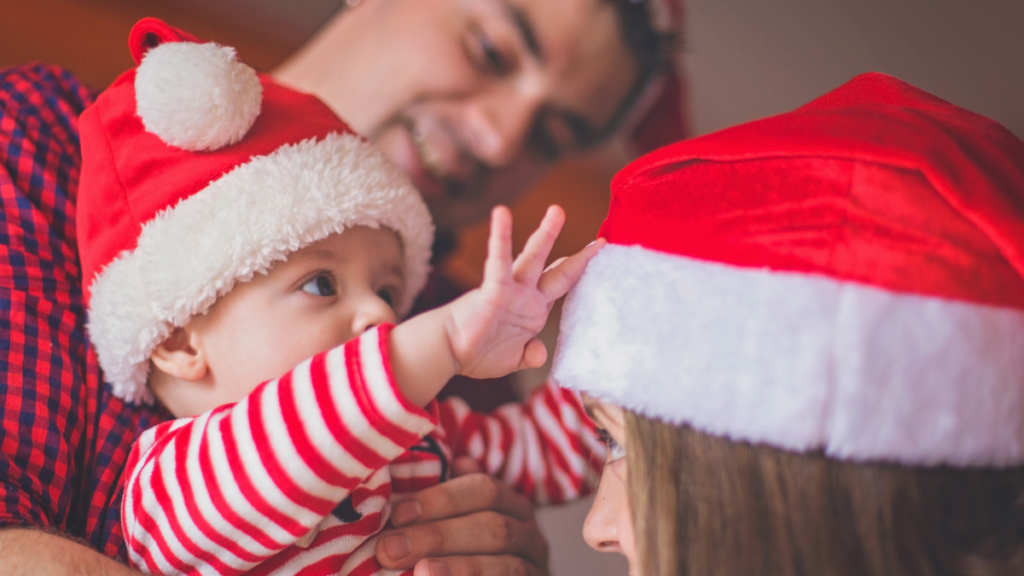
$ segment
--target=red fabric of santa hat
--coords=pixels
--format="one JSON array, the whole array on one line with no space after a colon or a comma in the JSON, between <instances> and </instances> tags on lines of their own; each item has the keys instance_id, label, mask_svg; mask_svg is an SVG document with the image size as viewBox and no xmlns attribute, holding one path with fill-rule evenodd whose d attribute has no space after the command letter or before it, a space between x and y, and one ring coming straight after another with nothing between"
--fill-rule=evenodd
<instances>
[{"instance_id":1,"label":"red fabric of santa hat","mask_svg":"<svg viewBox=\"0 0 1024 576\"><path fill-rule=\"evenodd\" d=\"M175 326L183 326L194 315L204 313L220 296L303 246L355 226L386 227L399 234L405 257L406 290L396 308L404 315L426 280L434 227L424 202L402 172L318 99L280 85L237 60L233 49L200 41L155 19L144 19L133 29L129 43L139 67L124 74L82 114L80 125L83 159L77 208L77 231L89 319L87 328L103 371L115 394L131 401L149 401L146 379L150 352Z\"/></svg>"},{"instance_id":2,"label":"red fabric of santa hat","mask_svg":"<svg viewBox=\"0 0 1024 576\"><path fill-rule=\"evenodd\" d=\"M610 212L599 234L610 242L591 263L566 304L553 376L558 382L654 418L689 425L707 433L798 451L821 450L830 457L924 465L1005 466L1024 462L1024 143L998 124L882 74L866 74L795 111L670 146L637 160L614 178Z\"/></svg>"}]
</instances>

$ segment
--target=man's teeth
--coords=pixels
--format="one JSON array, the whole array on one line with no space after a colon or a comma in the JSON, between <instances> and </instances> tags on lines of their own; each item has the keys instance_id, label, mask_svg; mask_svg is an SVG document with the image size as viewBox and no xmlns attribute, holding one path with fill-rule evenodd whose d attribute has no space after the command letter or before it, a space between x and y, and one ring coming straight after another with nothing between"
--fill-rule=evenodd
<instances>
[{"instance_id":1,"label":"man's teeth","mask_svg":"<svg viewBox=\"0 0 1024 576\"><path fill-rule=\"evenodd\" d=\"M413 139L425 168L434 176L438 178L443 178L445 173L442 156L436 148L430 144L429 140L425 136L422 130L417 129L413 133Z\"/></svg>"}]
</instances>

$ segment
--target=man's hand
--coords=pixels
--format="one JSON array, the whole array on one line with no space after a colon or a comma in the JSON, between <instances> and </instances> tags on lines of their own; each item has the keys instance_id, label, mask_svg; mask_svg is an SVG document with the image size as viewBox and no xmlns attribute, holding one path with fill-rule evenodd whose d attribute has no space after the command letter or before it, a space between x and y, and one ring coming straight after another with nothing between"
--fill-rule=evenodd
<instances>
[{"instance_id":1,"label":"man's hand","mask_svg":"<svg viewBox=\"0 0 1024 576\"><path fill-rule=\"evenodd\" d=\"M385 533L376 544L376 557L383 567L390 569L409 569L415 567L414 576L502 576L506 575L541 576L547 574L548 546L537 525L531 503L502 482L479 472L476 463L467 458L455 460L454 467L457 478L424 490L397 503L391 515L391 523L395 528Z\"/></svg>"}]
</instances>

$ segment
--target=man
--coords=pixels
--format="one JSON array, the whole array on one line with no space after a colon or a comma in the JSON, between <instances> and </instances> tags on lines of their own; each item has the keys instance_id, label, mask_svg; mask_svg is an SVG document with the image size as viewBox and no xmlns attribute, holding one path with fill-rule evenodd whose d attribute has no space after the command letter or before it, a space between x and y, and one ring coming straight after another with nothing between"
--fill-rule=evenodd
<instances>
[{"instance_id":1,"label":"man","mask_svg":"<svg viewBox=\"0 0 1024 576\"><path fill-rule=\"evenodd\" d=\"M455 231L499 202L509 202L560 156L601 142L621 126L662 69L663 39L664 4L623 0L364 0L363 4L337 17L302 51L276 73L280 80L319 95L405 169L423 192L441 230ZM169 417L163 409L124 404L108 393L85 335L74 220L78 173L77 116L93 98L69 73L39 65L0 74L0 290L0 420L0 462L1 496L0 564L8 574L132 574L112 557L124 556L119 524L121 470L132 441L144 429ZM418 567L432 574L543 573L547 551L528 504L504 485L480 474L467 474L395 506L393 524L402 528L381 539L377 557L390 568Z\"/></svg>"}]
</instances>

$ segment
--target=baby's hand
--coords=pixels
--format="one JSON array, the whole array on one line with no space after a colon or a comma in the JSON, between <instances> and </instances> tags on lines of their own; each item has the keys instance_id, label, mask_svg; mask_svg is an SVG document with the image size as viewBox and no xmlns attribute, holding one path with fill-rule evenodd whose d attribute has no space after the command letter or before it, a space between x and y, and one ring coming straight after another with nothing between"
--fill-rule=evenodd
<instances>
[{"instance_id":1,"label":"baby's hand","mask_svg":"<svg viewBox=\"0 0 1024 576\"><path fill-rule=\"evenodd\" d=\"M458 373L475 378L498 377L523 368L532 368L542 366L548 356L544 345L535 337L544 326L553 303L567 292L579 279L589 261L604 244L603 240L588 246L573 256L561 259L545 270L544 265L565 220L565 213L557 206L550 207L539 227L529 238L521 254L513 262L511 244L512 217L508 208L499 205L492 213L488 252L482 285L446 306L445 328Z\"/></svg>"}]
</instances>

